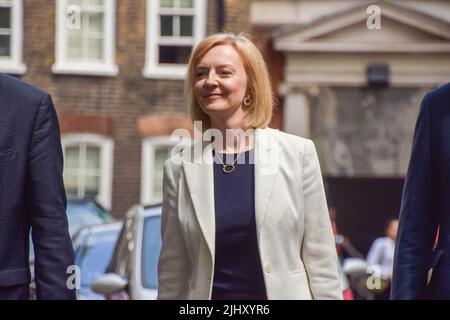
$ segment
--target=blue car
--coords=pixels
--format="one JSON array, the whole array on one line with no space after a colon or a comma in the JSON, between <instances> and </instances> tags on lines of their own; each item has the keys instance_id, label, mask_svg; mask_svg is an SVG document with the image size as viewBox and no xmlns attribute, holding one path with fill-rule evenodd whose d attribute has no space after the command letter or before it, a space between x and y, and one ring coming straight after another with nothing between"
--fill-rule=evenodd
<instances>
[{"instance_id":1,"label":"blue car","mask_svg":"<svg viewBox=\"0 0 450 320\"><path fill-rule=\"evenodd\" d=\"M78 231L74 236L72 240L74 246L75 258L75 263L79 268L79 286L77 289L77 299L100 300L104 299L103 296L95 293L91 290L90 285L94 281L100 276L105 273L111 260L114 248L120 231L122 227L122 223L113 223L109 224L105 224L85 227Z\"/></svg>"},{"instance_id":2,"label":"blue car","mask_svg":"<svg viewBox=\"0 0 450 320\"><path fill-rule=\"evenodd\" d=\"M159 256L162 244L161 239L161 214L162 208L161 204L148 206L138 205L132 207L126 214L121 232L116 244L111 262L108 268L107 274L101 276L90 285L94 291L102 295L109 300L123 300L127 299L136 300L149 300L156 299L158 282L157 275L157 271Z\"/></svg>"},{"instance_id":3,"label":"blue car","mask_svg":"<svg viewBox=\"0 0 450 320\"><path fill-rule=\"evenodd\" d=\"M114 219L109 211L102 207L100 204L93 200L85 199L76 199L74 200L68 200L67 205L67 215L68 219L69 231L71 237L80 229L84 227L112 222L114 221ZM30 245L29 260L32 265L34 262L34 250L32 241L30 233Z\"/></svg>"},{"instance_id":4,"label":"blue car","mask_svg":"<svg viewBox=\"0 0 450 320\"><path fill-rule=\"evenodd\" d=\"M93 200L79 199L75 200L69 200L67 203L67 213L69 228L69 232L71 236L80 229L86 226L90 226L114 221L112 215L104 208L100 204Z\"/></svg>"},{"instance_id":5,"label":"blue car","mask_svg":"<svg viewBox=\"0 0 450 320\"><path fill-rule=\"evenodd\" d=\"M88 199L72 199L67 201L67 213L70 237L73 237L76 232L82 228L89 226L100 225L114 221L114 219L109 211L102 207L99 203L94 200ZM32 239L30 233L29 259L32 282L30 285L30 295L31 299L35 299L34 267L34 258L35 260L34 249Z\"/></svg>"}]
</instances>

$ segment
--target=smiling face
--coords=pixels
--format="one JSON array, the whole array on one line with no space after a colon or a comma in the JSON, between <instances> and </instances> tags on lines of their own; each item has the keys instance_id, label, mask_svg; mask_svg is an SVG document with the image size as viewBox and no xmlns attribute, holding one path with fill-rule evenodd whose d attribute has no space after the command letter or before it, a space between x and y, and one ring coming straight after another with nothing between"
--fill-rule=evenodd
<instances>
[{"instance_id":1,"label":"smiling face","mask_svg":"<svg viewBox=\"0 0 450 320\"><path fill-rule=\"evenodd\" d=\"M212 118L220 118L227 117L238 112L245 114L243 107L243 101L246 93L247 85L247 77L243 63L237 51L231 45L218 45L208 51L199 62L195 68L195 79L194 92L201 109Z\"/></svg>"}]
</instances>

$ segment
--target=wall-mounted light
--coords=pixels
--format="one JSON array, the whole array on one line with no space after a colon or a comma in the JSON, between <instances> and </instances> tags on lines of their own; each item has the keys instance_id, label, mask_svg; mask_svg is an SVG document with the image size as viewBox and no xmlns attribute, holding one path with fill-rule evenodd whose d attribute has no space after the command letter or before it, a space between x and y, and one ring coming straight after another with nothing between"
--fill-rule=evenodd
<instances>
[{"instance_id":1,"label":"wall-mounted light","mask_svg":"<svg viewBox=\"0 0 450 320\"><path fill-rule=\"evenodd\" d=\"M366 72L367 82L368 86L372 87L376 87L383 88L389 87L390 81L390 72L389 65L388 65L384 63L375 63L367 66Z\"/></svg>"}]
</instances>

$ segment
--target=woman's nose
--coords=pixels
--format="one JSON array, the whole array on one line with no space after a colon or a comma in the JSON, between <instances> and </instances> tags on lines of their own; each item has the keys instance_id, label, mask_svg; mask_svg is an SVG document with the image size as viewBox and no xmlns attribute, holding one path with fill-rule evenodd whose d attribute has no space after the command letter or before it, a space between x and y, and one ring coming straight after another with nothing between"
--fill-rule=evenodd
<instances>
[{"instance_id":1,"label":"woman's nose","mask_svg":"<svg viewBox=\"0 0 450 320\"><path fill-rule=\"evenodd\" d=\"M205 84L209 86L217 86L218 84L217 74L214 72L210 72L208 75L207 79L206 77L206 82Z\"/></svg>"}]
</instances>

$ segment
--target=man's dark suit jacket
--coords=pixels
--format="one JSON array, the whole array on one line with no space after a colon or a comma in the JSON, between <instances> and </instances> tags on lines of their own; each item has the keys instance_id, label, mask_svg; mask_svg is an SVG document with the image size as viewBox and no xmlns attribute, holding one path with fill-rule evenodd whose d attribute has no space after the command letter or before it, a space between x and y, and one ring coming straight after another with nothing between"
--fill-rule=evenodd
<instances>
[{"instance_id":1,"label":"man's dark suit jacket","mask_svg":"<svg viewBox=\"0 0 450 320\"><path fill-rule=\"evenodd\" d=\"M66 199L62 176L63 160L57 116L50 95L17 79L0 73L0 289L3 298L13 297L18 286L28 287L30 281L29 260L29 234L31 226L35 252L35 271L37 299L75 299L75 291L67 286L67 281L71 275L67 273L67 268L74 263L73 251L69 234L66 212ZM7 294L11 289L11 295Z\"/></svg>"},{"instance_id":2,"label":"man's dark suit jacket","mask_svg":"<svg viewBox=\"0 0 450 320\"><path fill-rule=\"evenodd\" d=\"M450 83L428 93L423 100L418 118L414 135L410 162L403 192L400 215L400 221L395 252L393 278L391 293L391 299L450 299ZM431 282L427 283L430 268L433 268ZM436 248L435 243L438 227L439 229L439 238Z\"/></svg>"}]
</instances>

